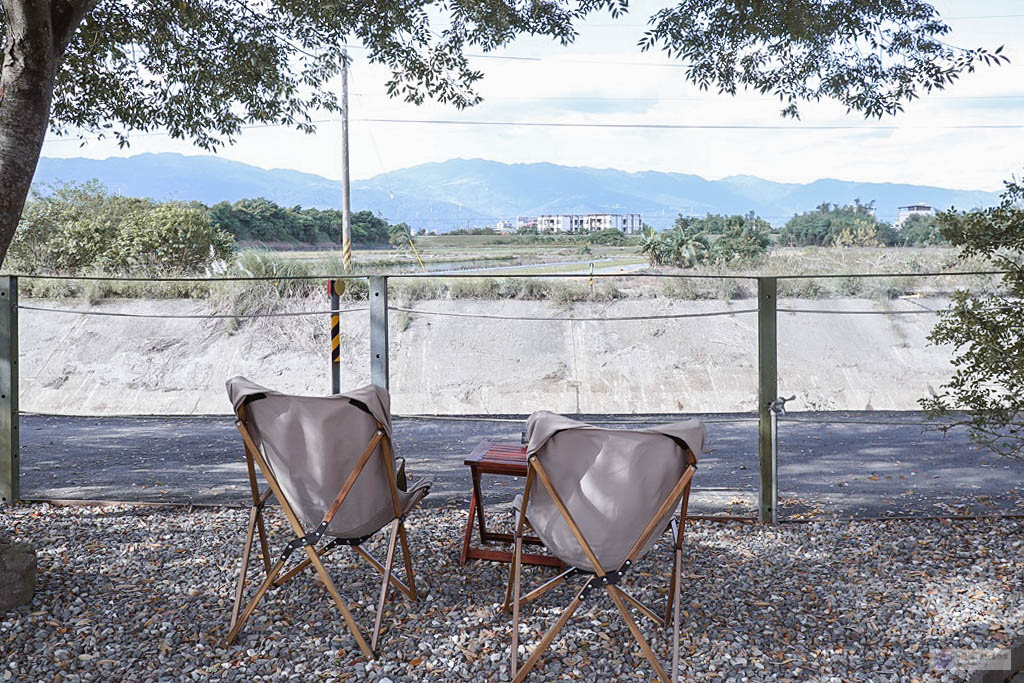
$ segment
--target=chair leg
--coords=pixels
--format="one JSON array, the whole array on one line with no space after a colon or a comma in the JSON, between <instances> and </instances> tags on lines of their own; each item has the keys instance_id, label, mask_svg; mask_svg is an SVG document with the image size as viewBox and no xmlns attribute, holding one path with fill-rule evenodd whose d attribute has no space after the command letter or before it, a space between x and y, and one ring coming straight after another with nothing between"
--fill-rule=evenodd
<instances>
[{"instance_id":1,"label":"chair leg","mask_svg":"<svg viewBox=\"0 0 1024 683\"><path fill-rule=\"evenodd\" d=\"M609 584L606 588L616 607L622 616L627 626L640 646L645 657L653 667L660 680L664 683L669 683L669 679L660 663L647 642L644 638L639 628L630 614L616 586Z\"/></svg>"},{"instance_id":2,"label":"chair leg","mask_svg":"<svg viewBox=\"0 0 1024 683\"><path fill-rule=\"evenodd\" d=\"M251 615L255 608L272 584L274 579L284 566L284 561L280 560L271 570L239 618L230 630L224 641L225 646L230 645L235 639L243 626Z\"/></svg>"},{"instance_id":3,"label":"chair leg","mask_svg":"<svg viewBox=\"0 0 1024 683\"><path fill-rule=\"evenodd\" d=\"M516 580L516 568L517 566L515 549L521 546L518 539L514 542L513 559L509 566L509 576L506 585L505 597L501 607L501 611L507 612L511 610L513 605L513 584Z\"/></svg>"},{"instance_id":4,"label":"chair leg","mask_svg":"<svg viewBox=\"0 0 1024 683\"><path fill-rule=\"evenodd\" d=\"M237 585L233 610L229 627L229 630L234 627L238 619L242 601L248 568L249 559L254 538L258 509L254 506L251 510L242 557L239 579Z\"/></svg>"},{"instance_id":5,"label":"chair leg","mask_svg":"<svg viewBox=\"0 0 1024 683\"><path fill-rule=\"evenodd\" d=\"M673 611L672 666L672 682L678 681L679 659L680 615L680 602L681 584L677 578L681 571L681 560L682 552L680 548L676 548L675 552L674 569L673 575L674 583L672 592L669 597L671 601Z\"/></svg>"},{"instance_id":6,"label":"chair leg","mask_svg":"<svg viewBox=\"0 0 1024 683\"><path fill-rule=\"evenodd\" d=\"M353 546L351 550L355 551L356 555L365 561L372 567L382 575L384 574L384 566L371 555L359 546ZM408 599L413 600L413 595L411 590L392 572L390 579L391 586L397 589L405 595Z\"/></svg>"},{"instance_id":7,"label":"chair leg","mask_svg":"<svg viewBox=\"0 0 1024 683\"><path fill-rule=\"evenodd\" d=\"M267 534L263 517L262 509L257 509L256 514L257 527L261 548L265 571L269 572L272 566L267 539Z\"/></svg>"},{"instance_id":8,"label":"chair leg","mask_svg":"<svg viewBox=\"0 0 1024 683\"><path fill-rule=\"evenodd\" d=\"M548 631L518 673L514 674L513 683L521 683L543 654L560 631L583 602L579 593L573 600L569 605L568 605L554 625Z\"/></svg>"},{"instance_id":9,"label":"chair leg","mask_svg":"<svg viewBox=\"0 0 1024 683\"><path fill-rule=\"evenodd\" d=\"M316 552L312 547L307 545L305 548L310 560L342 615L349 629L365 657L370 660L374 659L373 653L344 602Z\"/></svg>"},{"instance_id":10,"label":"chair leg","mask_svg":"<svg viewBox=\"0 0 1024 683\"><path fill-rule=\"evenodd\" d=\"M506 602L508 598L508 593L512 591L512 605L513 617L511 645L511 675L516 676L518 661L518 652L520 600L520 579L522 540L521 536L517 535L515 540L513 558L506 593Z\"/></svg>"},{"instance_id":11,"label":"chair leg","mask_svg":"<svg viewBox=\"0 0 1024 683\"><path fill-rule=\"evenodd\" d=\"M405 568L406 580L411 594L410 597L412 601L418 601L418 594L415 583L415 578L411 554L410 554L404 521L399 520L398 531Z\"/></svg>"},{"instance_id":12,"label":"chair leg","mask_svg":"<svg viewBox=\"0 0 1024 683\"><path fill-rule=\"evenodd\" d=\"M389 544L385 564L380 594L378 602L373 631L370 645L372 650L376 652L378 639L383 615L386 598L388 593L392 570L394 562L395 551L398 534L398 527L400 520L396 518L392 523L390 533Z\"/></svg>"},{"instance_id":13,"label":"chair leg","mask_svg":"<svg viewBox=\"0 0 1024 683\"><path fill-rule=\"evenodd\" d=\"M670 579L668 596L665 607L664 620L665 625L669 624L672 615L673 605L673 596L679 585L679 576L680 568L677 564ZM677 549L676 553L677 557L681 553Z\"/></svg>"}]
</instances>

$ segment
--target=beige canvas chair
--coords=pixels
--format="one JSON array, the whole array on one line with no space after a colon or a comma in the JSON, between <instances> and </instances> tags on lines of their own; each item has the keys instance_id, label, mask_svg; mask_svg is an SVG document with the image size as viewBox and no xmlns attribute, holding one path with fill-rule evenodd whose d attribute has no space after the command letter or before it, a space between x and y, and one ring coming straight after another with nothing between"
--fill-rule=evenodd
<instances>
[{"instance_id":1,"label":"beige canvas chair","mask_svg":"<svg viewBox=\"0 0 1024 683\"><path fill-rule=\"evenodd\" d=\"M389 395L379 387L367 386L348 393L324 397L289 396L267 389L240 376L227 381L227 390L237 416L236 424L243 438L252 496L252 502L227 644L232 642L269 589L279 587L311 565L334 601L365 657L373 659L389 584L413 600L418 599L404 523L405 517L424 497L431 482L425 481L407 491L392 452ZM369 645L321 561L323 557L342 545L351 547L355 553L383 575L372 635ZM272 564L262 512L272 494L277 500L295 535L278 560ZM257 533L266 575L247 605L241 610L253 539ZM362 548L361 544L387 525L391 525L387 554L383 565ZM397 539L401 544L406 582L393 575ZM302 549L307 557L285 573L281 574L292 552ZM256 476L257 466L269 486L261 493Z\"/></svg>"},{"instance_id":2,"label":"beige canvas chair","mask_svg":"<svg viewBox=\"0 0 1024 683\"><path fill-rule=\"evenodd\" d=\"M663 628L672 622L672 675L675 680L678 669L680 571L682 542L691 481L705 438L704 424L695 420L636 430L599 428L542 410L531 415L527 422L528 470L523 496L516 501L517 515L514 555L504 605L513 611L512 650L512 674L516 682L523 680L575 612L604 589L660 679L668 681L665 671L627 609L627 603ZM671 523L674 563L666 608L661 615L624 591L622 581L636 561L647 553ZM534 600L578 573L590 575L523 665L518 669L519 618L521 605ZM568 566L567 570L521 597L520 592L522 541L527 523L555 556ZM673 521L673 512L678 508L679 518Z\"/></svg>"}]
</instances>

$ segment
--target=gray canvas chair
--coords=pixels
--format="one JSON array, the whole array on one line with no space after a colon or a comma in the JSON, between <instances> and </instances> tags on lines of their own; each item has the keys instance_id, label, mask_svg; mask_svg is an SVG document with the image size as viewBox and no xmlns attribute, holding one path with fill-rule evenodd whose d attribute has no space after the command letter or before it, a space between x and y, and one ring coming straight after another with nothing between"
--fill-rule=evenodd
<instances>
[{"instance_id":1,"label":"gray canvas chair","mask_svg":"<svg viewBox=\"0 0 1024 683\"><path fill-rule=\"evenodd\" d=\"M681 551L691 480L706 436L703 423L693 420L639 430L603 429L542 410L531 415L527 422L528 472L523 495L516 500L517 515L514 556L504 603L513 612L512 673L515 682L522 681L579 607L594 598L594 590L604 588L660 679L667 682L667 675L627 609L627 603L665 629L672 622L672 675L675 680L678 669L679 611ZM647 553L671 524L674 562L666 609L660 615L623 590L621 581L635 562ZM520 669L518 666L519 613L521 605L536 599L578 573L590 576ZM520 597L521 558L524 530L527 525L569 569ZM678 521L672 518L678 507Z\"/></svg>"},{"instance_id":2,"label":"gray canvas chair","mask_svg":"<svg viewBox=\"0 0 1024 683\"><path fill-rule=\"evenodd\" d=\"M227 381L227 390L237 416L236 425L244 441L252 503L227 643L232 643L268 589L279 587L311 565L329 592L364 655L371 660L376 647L389 584L413 600L418 599L404 523L405 516L424 498L431 482L425 481L405 492L403 464L396 463L392 450L389 393L372 385L342 394L324 397L289 396L267 389L240 376ZM321 561L324 556L343 545L351 546L355 553L383 575L372 636L368 644ZM273 494L295 534L275 564L271 562L262 511ZM241 611L251 549L257 533L266 576L245 608ZM362 548L361 544L387 525L391 525L386 561L382 564ZM396 538L401 544L407 584L392 574L396 551ZM291 553L301 549L307 557L282 575ZM256 477L257 466L269 486L261 492Z\"/></svg>"}]
</instances>

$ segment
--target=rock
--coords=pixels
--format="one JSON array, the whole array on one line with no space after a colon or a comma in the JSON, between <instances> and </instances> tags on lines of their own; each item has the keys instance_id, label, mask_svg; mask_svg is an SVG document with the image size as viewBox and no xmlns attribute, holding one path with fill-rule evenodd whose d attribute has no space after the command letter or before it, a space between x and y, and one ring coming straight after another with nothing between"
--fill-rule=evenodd
<instances>
[{"instance_id":1,"label":"rock","mask_svg":"<svg viewBox=\"0 0 1024 683\"><path fill-rule=\"evenodd\" d=\"M31 601L35 590L37 571L37 563L35 551L30 544L0 537L0 615Z\"/></svg>"}]
</instances>

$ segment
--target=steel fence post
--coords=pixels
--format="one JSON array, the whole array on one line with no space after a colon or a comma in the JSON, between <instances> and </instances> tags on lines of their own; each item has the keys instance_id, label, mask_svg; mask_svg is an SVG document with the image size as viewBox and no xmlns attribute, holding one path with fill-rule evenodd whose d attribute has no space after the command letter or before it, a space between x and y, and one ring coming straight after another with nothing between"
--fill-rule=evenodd
<instances>
[{"instance_id":1,"label":"steel fence post","mask_svg":"<svg viewBox=\"0 0 1024 683\"><path fill-rule=\"evenodd\" d=\"M331 352L330 356L331 394L337 394L341 392L340 331L340 321L339 306L340 300L338 288L341 281L330 278L328 282L330 308L330 344Z\"/></svg>"},{"instance_id":2,"label":"steel fence post","mask_svg":"<svg viewBox=\"0 0 1024 683\"><path fill-rule=\"evenodd\" d=\"M370 276L369 281L371 380L373 384L389 390L389 362L388 301L387 276Z\"/></svg>"},{"instance_id":3,"label":"steel fence post","mask_svg":"<svg viewBox=\"0 0 1024 683\"><path fill-rule=\"evenodd\" d=\"M20 496L19 435L18 374L18 331L17 276L0 276L0 503L13 504Z\"/></svg>"},{"instance_id":4,"label":"steel fence post","mask_svg":"<svg viewBox=\"0 0 1024 683\"><path fill-rule=\"evenodd\" d=\"M773 474L773 444L771 403L778 397L777 378L777 279L773 277L759 277L757 281L758 303L758 446L760 481L759 498L759 519L764 523L770 523L775 519L777 495L775 478Z\"/></svg>"}]
</instances>

